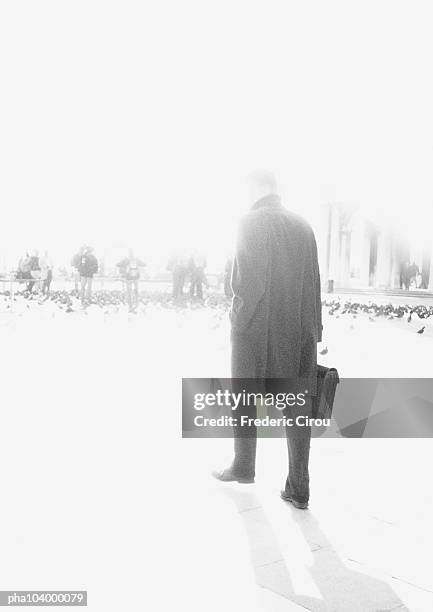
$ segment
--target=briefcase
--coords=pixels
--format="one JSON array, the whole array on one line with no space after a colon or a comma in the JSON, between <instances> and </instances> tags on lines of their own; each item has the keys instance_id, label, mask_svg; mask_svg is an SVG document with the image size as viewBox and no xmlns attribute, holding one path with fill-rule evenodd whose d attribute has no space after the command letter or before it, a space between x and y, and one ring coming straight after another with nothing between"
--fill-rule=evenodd
<instances>
[{"instance_id":1,"label":"briefcase","mask_svg":"<svg viewBox=\"0 0 433 612\"><path fill-rule=\"evenodd\" d=\"M329 368L319 365L317 367L317 380L316 395L313 399L312 406L312 418L331 419L334 401L337 386L340 381L337 369L335 368Z\"/></svg>"}]
</instances>

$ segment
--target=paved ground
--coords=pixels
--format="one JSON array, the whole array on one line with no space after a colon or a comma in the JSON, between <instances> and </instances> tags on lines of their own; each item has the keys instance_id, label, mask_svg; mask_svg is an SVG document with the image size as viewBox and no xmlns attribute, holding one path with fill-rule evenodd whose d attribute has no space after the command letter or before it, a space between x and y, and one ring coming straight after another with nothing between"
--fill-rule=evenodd
<instances>
[{"instance_id":1,"label":"paved ground","mask_svg":"<svg viewBox=\"0 0 433 612\"><path fill-rule=\"evenodd\" d=\"M93 306L87 315L32 304L30 308L18 304L14 315L0 311L2 350L0 357L2 412L2 441L0 452L3 491L0 563L1 589L88 588L90 610L186 609L191 610L363 610L433 610L433 582L431 569L433 493L429 469L432 457L431 440L313 440L311 466L312 494L310 511L301 512L281 502L277 494L285 476L286 457L283 440L260 440L256 485L222 485L208 477L211 469L225 464L231 457L231 441L181 440L180 435L180 376L225 376L228 372L228 322L219 309L171 310L152 305L134 317L122 310L108 316ZM326 361L336 364L346 376L431 376L432 333L416 335L417 322L379 320L372 324L366 316L336 319L325 314Z\"/></svg>"},{"instance_id":2,"label":"paved ground","mask_svg":"<svg viewBox=\"0 0 433 612\"><path fill-rule=\"evenodd\" d=\"M207 441L188 441L190 457L183 472L193 474L191 496L195 493L197 504L206 506L206 515L215 517L217 526L223 521L228 533L218 531L218 547L223 541L230 554L243 555L236 568L242 567L243 577L260 586L263 609L274 610L403 610L424 611L433 608L433 587L429 558L433 540L430 518L433 508L433 486L427 471L432 459L431 440L312 440L311 474L312 488L311 509L306 513L280 502L277 492L283 483L286 461L284 440L259 440L257 484L244 486L208 483L207 473L219 460L223 466L231 459L231 441L216 441L212 452ZM415 316L409 324L407 318L392 320L381 318L371 321L367 315L331 317L324 308L324 343L328 349L327 355L319 357L322 363L337 366L342 375L348 377L430 377L432 373L433 336L431 321L421 321ZM375 295L362 300L357 296L341 296L345 300L401 304L387 297L381 302ZM427 331L421 335L415 333L425 322ZM197 455L202 463L196 466Z\"/></svg>"},{"instance_id":3,"label":"paved ground","mask_svg":"<svg viewBox=\"0 0 433 612\"><path fill-rule=\"evenodd\" d=\"M212 525L212 532L201 543L203 550L198 555L203 559L218 558L221 566L217 574L223 591L225 576L233 571L248 592L254 591L254 584L259 585L263 610L357 610L362 611L395 610L427 611L433 608L433 582L429 561L432 544L431 514L433 509L433 493L431 483L421 468L431 462L431 441L391 440L313 440L311 463L312 492L311 507L307 512L297 510L279 500L278 490L283 481L285 454L284 441L260 440L257 483L253 485L222 485L207 481L207 471L213 461L202 461L208 454L201 441L189 442L191 456L182 471L190 475L190 485L184 499L194 500L195 513L206 517L203 527ZM184 510L187 515L193 509L189 504ZM196 465L198 456L202 459L200 469ZM222 448L214 451L214 461ZM233 584L229 576L227 585Z\"/></svg>"}]
</instances>

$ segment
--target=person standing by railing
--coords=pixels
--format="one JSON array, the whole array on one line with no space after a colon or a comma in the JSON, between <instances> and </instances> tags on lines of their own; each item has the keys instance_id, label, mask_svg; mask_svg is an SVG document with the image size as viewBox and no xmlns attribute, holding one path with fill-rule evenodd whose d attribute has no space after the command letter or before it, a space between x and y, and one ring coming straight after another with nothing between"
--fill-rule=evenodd
<instances>
[{"instance_id":1,"label":"person standing by railing","mask_svg":"<svg viewBox=\"0 0 433 612\"><path fill-rule=\"evenodd\" d=\"M31 258L27 252L23 257L20 258L17 271L16 278L23 281L31 279L30 268Z\"/></svg>"},{"instance_id":2,"label":"person standing by railing","mask_svg":"<svg viewBox=\"0 0 433 612\"><path fill-rule=\"evenodd\" d=\"M174 300L179 302L183 297L184 286L188 271L188 258L184 250L182 249L174 252L170 258L167 268L172 274L172 295Z\"/></svg>"},{"instance_id":3,"label":"person standing by railing","mask_svg":"<svg viewBox=\"0 0 433 612\"><path fill-rule=\"evenodd\" d=\"M50 258L47 251L44 251L43 256L39 258L39 263L41 271L42 291L43 295L49 296L52 279L52 270L53 266Z\"/></svg>"},{"instance_id":4,"label":"person standing by railing","mask_svg":"<svg viewBox=\"0 0 433 612\"><path fill-rule=\"evenodd\" d=\"M81 258L85 250L85 246L82 246L76 254L74 254L71 260L71 266L73 271L74 287L76 293L78 296L79 290L80 274L79 270L80 268Z\"/></svg>"},{"instance_id":5,"label":"person standing by railing","mask_svg":"<svg viewBox=\"0 0 433 612\"><path fill-rule=\"evenodd\" d=\"M133 249L129 249L128 256L117 264L121 275L124 279L126 283L127 300L130 312L136 313L137 305L138 307L139 290L140 268L144 268L146 264L136 257Z\"/></svg>"},{"instance_id":6,"label":"person standing by railing","mask_svg":"<svg viewBox=\"0 0 433 612\"><path fill-rule=\"evenodd\" d=\"M32 294L34 286L39 279L40 281L41 275L41 271L39 261L38 251L34 250L32 253L29 264L30 274L30 280L27 286L27 291Z\"/></svg>"},{"instance_id":7,"label":"person standing by railing","mask_svg":"<svg viewBox=\"0 0 433 612\"><path fill-rule=\"evenodd\" d=\"M206 283L205 271L207 263L205 257L195 248L190 259L188 268L191 276L190 285L190 297L193 298L203 299L203 283Z\"/></svg>"},{"instance_id":8,"label":"person standing by railing","mask_svg":"<svg viewBox=\"0 0 433 612\"><path fill-rule=\"evenodd\" d=\"M81 302L83 307L91 301L93 277L98 271L98 261L93 252L93 248L89 246L85 246L82 252L78 269L80 274L81 288Z\"/></svg>"}]
</instances>

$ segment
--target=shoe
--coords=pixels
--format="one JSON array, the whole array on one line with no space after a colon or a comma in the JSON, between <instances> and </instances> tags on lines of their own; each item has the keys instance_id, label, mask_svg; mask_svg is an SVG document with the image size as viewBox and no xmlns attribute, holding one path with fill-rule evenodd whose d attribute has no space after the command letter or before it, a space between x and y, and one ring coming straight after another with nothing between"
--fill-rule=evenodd
<instances>
[{"instance_id":1,"label":"shoe","mask_svg":"<svg viewBox=\"0 0 433 612\"><path fill-rule=\"evenodd\" d=\"M300 502L292 498L285 490L281 490L280 495L281 499L285 500L284 501L292 503L295 508L299 509L304 509L302 510L308 509L308 502Z\"/></svg>"},{"instance_id":2,"label":"shoe","mask_svg":"<svg viewBox=\"0 0 433 612\"><path fill-rule=\"evenodd\" d=\"M241 477L237 476L232 472L231 468L230 468L219 471L213 471L212 474L213 477L223 482L237 482L243 484L251 484L255 482L254 477Z\"/></svg>"}]
</instances>

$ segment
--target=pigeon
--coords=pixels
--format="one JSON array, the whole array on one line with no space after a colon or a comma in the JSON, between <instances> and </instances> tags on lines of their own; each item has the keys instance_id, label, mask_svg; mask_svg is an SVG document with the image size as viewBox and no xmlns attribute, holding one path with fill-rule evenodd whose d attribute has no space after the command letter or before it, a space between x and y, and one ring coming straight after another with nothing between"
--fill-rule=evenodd
<instances>
[{"instance_id":1,"label":"pigeon","mask_svg":"<svg viewBox=\"0 0 433 612\"><path fill-rule=\"evenodd\" d=\"M389 320L397 319L401 319L408 314L407 322L411 323L414 313L421 319L426 320L433 315L433 305L428 307L422 304L414 307L407 305L393 305L392 303L384 304L377 304L371 301L365 304L351 301L342 302L340 297L329 302L325 301L321 302L323 306L329 309L329 314L332 315L340 308L341 315L348 313L354 318L361 313L365 313L369 315L369 320L371 321L370 317L385 317Z\"/></svg>"},{"instance_id":2,"label":"pigeon","mask_svg":"<svg viewBox=\"0 0 433 612\"><path fill-rule=\"evenodd\" d=\"M426 327L424 325L423 327L419 329L416 333L419 334L423 334L425 330Z\"/></svg>"},{"instance_id":3,"label":"pigeon","mask_svg":"<svg viewBox=\"0 0 433 612\"><path fill-rule=\"evenodd\" d=\"M328 352L328 347L324 347L320 352L319 350L319 354L322 355L326 355Z\"/></svg>"}]
</instances>

